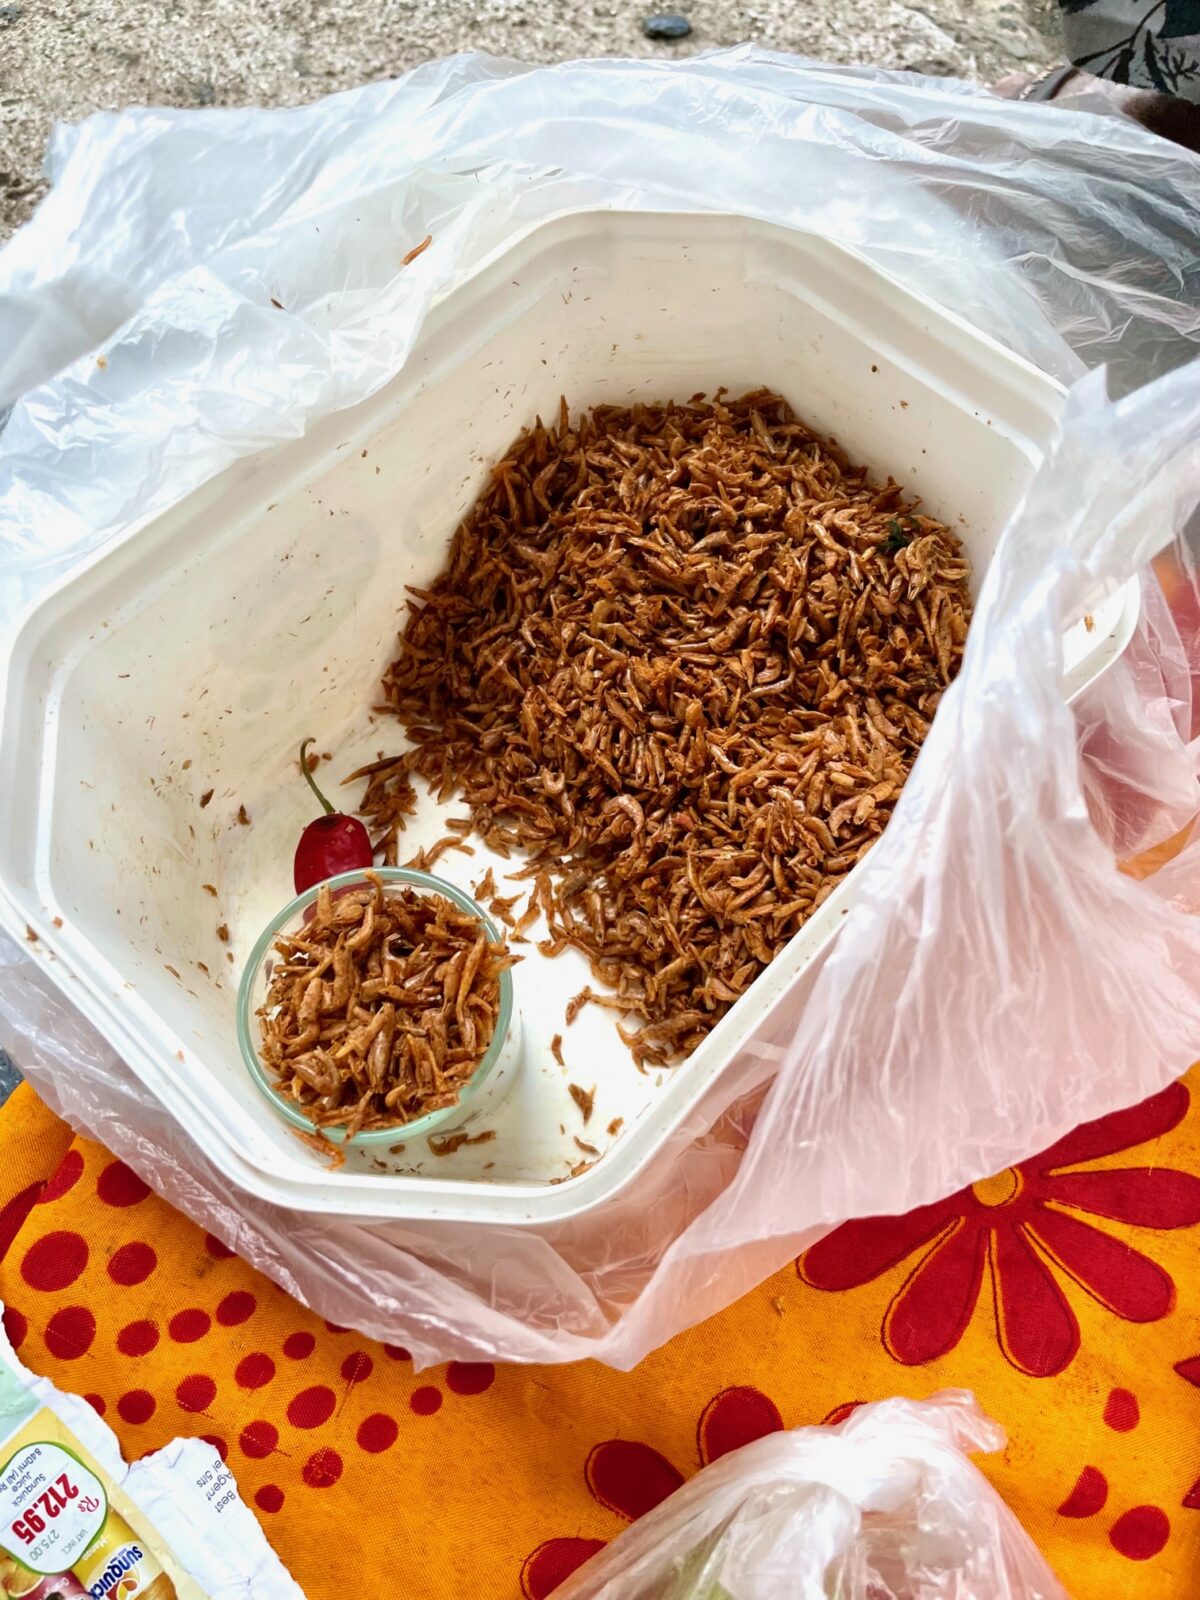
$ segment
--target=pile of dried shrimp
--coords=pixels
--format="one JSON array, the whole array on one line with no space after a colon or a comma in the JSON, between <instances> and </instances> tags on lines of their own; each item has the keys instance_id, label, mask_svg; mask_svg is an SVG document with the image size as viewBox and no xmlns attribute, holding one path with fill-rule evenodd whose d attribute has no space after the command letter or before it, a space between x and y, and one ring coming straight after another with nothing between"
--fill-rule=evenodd
<instances>
[{"instance_id":1,"label":"pile of dried shrimp","mask_svg":"<svg viewBox=\"0 0 1200 1600\"><path fill-rule=\"evenodd\" d=\"M364 813L375 820L390 860L413 797L408 775L420 773L440 796L465 795L475 830L499 852L524 851L552 934L542 950L581 949L610 992L587 996L629 1014L623 1034L641 1065L667 1065L690 1052L880 836L963 650L970 610L967 566L957 537L906 499L895 481L878 487L833 444L812 434L777 395L760 391L738 400L598 409L573 421L564 404L556 427L535 426L513 445L454 538L447 569L415 602L384 685L387 703L404 722L414 748L373 768Z\"/></svg>"}]
</instances>

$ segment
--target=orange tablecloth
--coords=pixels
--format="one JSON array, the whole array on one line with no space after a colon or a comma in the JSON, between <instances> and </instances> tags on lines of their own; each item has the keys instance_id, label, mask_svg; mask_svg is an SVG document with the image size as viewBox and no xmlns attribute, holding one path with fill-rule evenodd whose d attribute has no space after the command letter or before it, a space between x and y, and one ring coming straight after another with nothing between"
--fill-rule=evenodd
<instances>
[{"instance_id":1,"label":"orange tablecloth","mask_svg":"<svg viewBox=\"0 0 1200 1600\"><path fill-rule=\"evenodd\" d=\"M0 1280L10 1334L28 1365L93 1401L134 1457L181 1433L203 1434L226 1453L274 1544L312 1600L545 1596L564 1573L711 1458L770 1428L819 1422L862 1400L968 1386L1010 1433L1006 1452L981 1463L1079 1600L1191 1600L1200 1582L1200 1067L1140 1107L1090 1124L1043 1156L905 1219L850 1223L732 1308L622 1375L589 1363L561 1370L459 1364L415 1374L404 1350L374 1344L312 1316L170 1208L100 1146L76 1139L22 1086L0 1116Z\"/></svg>"}]
</instances>

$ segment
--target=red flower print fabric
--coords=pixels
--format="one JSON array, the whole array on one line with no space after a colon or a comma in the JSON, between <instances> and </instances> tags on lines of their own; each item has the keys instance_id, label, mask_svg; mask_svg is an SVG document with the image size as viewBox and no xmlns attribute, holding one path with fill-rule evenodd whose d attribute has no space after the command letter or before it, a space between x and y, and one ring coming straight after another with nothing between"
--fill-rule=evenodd
<instances>
[{"instance_id":1,"label":"red flower print fabric","mask_svg":"<svg viewBox=\"0 0 1200 1600\"><path fill-rule=\"evenodd\" d=\"M647 1514L684 1483L684 1477L661 1453L644 1443L612 1438L593 1447L584 1465L584 1478L590 1495L605 1509L630 1522ZM775 1403L754 1387L741 1386L724 1389L704 1406L697 1427L697 1454L702 1466L751 1441L784 1427ZM522 1568L521 1587L526 1600L543 1600L607 1541L574 1536L547 1539L530 1554Z\"/></svg>"},{"instance_id":2,"label":"red flower print fabric","mask_svg":"<svg viewBox=\"0 0 1200 1600\"><path fill-rule=\"evenodd\" d=\"M840 1229L792 1265L626 1373L588 1363L552 1370L464 1359L417 1373L405 1348L376 1343L308 1311L160 1200L101 1147L77 1140L23 1089L0 1114L0 1212L11 1202L12 1237L0 1263L6 1329L26 1364L88 1400L114 1426L130 1459L183 1433L213 1442L309 1600L455 1600L486 1591L487 1600L538 1600L707 1463L778 1427L841 1422L858 1403L967 1388L1008 1433L1008 1449L978 1460L1077 1600L1193 1600L1200 1558L1200 1235L1194 1230L1200 1187L1200 1108L1187 1090L1200 1082L1200 1066L1178 1087L1080 1130L1037 1158L907 1218L882 1218Z\"/></svg>"},{"instance_id":3,"label":"red flower print fabric","mask_svg":"<svg viewBox=\"0 0 1200 1600\"><path fill-rule=\"evenodd\" d=\"M880 1336L887 1352L902 1365L920 1365L950 1353L962 1338L987 1284L998 1342L1006 1360L1026 1376L1044 1378L1064 1372L1080 1348L1079 1325L1060 1280L1069 1279L1116 1318L1135 1323L1155 1322L1172 1310L1176 1290L1170 1275L1153 1260L1098 1224L1106 1220L1150 1230L1179 1229L1200 1223L1200 1179L1191 1173L1146 1163L1089 1170L1088 1163L1145 1146L1180 1124L1190 1104L1186 1086L1178 1082L1137 1106L1085 1124L1034 1159L899 1218L877 1217L845 1223L804 1254L796 1264L803 1282L822 1291L843 1291L865 1285L907 1262L909 1268L884 1313Z\"/></svg>"}]
</instances>

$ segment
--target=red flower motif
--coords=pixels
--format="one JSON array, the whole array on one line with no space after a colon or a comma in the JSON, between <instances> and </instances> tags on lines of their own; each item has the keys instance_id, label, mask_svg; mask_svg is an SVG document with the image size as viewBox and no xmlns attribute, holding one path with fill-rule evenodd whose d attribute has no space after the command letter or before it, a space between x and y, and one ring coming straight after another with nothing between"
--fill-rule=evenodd
<instances>
[{"instance_id":1,"label":"red flower motif","mask_svg":"<svg viewBox=\"0 0 1200 1600\"><path fill-rule=\"evenodd\" d=\"M1163 1268L1079 1214L1155 1229L1173 1229L1200 1223L1200 1179L1179 1170L1150 1166L1085 1171L1067 1170L1154 1140L1178 1125L1188 1109L1189 1094L1178 1082L1136 1106L1083 1125L1041 1155L945 1199L896 1218L876 1217L843 1224L796 1261L800 1277L814 1288L833 1291L855 1288L879 1277L920 1252L885 1312L880 1336L890 1356L906 1365L919 1365L946 1355L960 1340L972 1318L988 1270L998 1340L1005 1358L1026 1376L1047 1377L1065 1370L1080 1347L1079 1326L1054 1267L1117 1317L1139 1323L1162 1319L1174 1306L1175 1285Z\"/></svg>"},{"instance_id":2,"label":"red flower motif","mask_svg":"<svg viewBox=\"0 0 1200 1600\"><path fill-rule=\"evenodd\" d=\"M684 1476L658 1451L640 1442L616 1439L596 1445L587 1458L583 1474L590 1493L602 1506L631 1522L644 1515L684 1483ZM729 1387L717 1395L705 1406L697 1427L697 1454L702 1467L735 1449L783 1426L779 1411L769 1398L752 1387ZM558 1537L543 1542L524 1560L520 1583L525 1600L542 1600L589 1558L606 1545L604 1540L576 1537Z\"/></svg>"}]
</instances>

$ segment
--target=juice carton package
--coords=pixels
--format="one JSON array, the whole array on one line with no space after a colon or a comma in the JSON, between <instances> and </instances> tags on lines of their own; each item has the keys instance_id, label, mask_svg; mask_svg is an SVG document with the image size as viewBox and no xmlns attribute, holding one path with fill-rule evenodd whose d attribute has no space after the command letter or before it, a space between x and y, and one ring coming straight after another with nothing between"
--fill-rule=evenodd
<instances>
[{"instance_id":1,"label":"juice carton package","mask_svg":"<svg viewBox=\"0 0 1200 1600\"><path fill-rule=\"evenodd\" d=\"M252 1600L305 1600L301 1590L279 1562L252 1513L241 1500L232 1473L212 1447L197 1439L178 1440L128 1466L115 1436L90 1405L24 1369L0 1331L0 1600Z\"/></svg>"}]
</instances>

